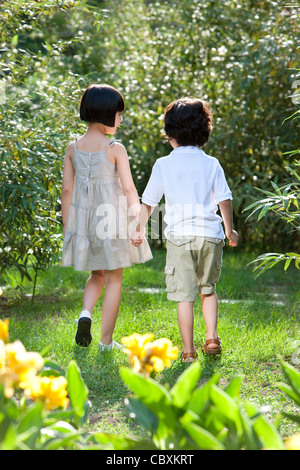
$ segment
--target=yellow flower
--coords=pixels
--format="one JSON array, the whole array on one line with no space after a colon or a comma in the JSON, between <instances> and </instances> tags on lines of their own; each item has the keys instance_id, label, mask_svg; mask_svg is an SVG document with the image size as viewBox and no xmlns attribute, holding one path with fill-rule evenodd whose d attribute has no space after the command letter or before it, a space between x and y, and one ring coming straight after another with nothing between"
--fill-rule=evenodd
<instances>
[{"instance_id":1,"label":"yellow flower","mask_svg":"<svg viewBox=\"0 0 300 470\"><path fill-rule=\"evenodd\" d=\"M142 335L135 333L132 335L127 337L123 337L121 341L127 348L123 350L129 357L130 362L135 373L136 372L141 372L143 369L143 358L145 354L145 346L154 336L154 334L148 334Z\"/></svg>"},{"instance_id":2,"label":"yellow flower","mask_svg":"<svg viewBox=\"0 0 300 470\"><path fill-rule=\"evenodd\" d=\"M158 372L162 371L164 367L171 367L171 360L175 360L177 358L179 349L177 347L173 347L171 341L166 338L162 338L150 343L145 346L146 352L145 356L149 357L148 365L152 366L153 370Z\"/></svg>"},{"instance_id":3,"label":"yellow flower","mask_svg":"<svg viewBox=\"0 0 300 470\"><path fill-rule=\"evenodd\" d=\"M285 448L288 450L300 450L300 433L297 433L286 440L285 444Z\"/></svg>"},{"instance_id":4,"label":"yellow flower","mask_svg":"<svg viewBox=\"0 0 300 470\"><path fill-rule=\"evenodd\" d=\"M123 351L128 354L138 356L136 357L142 358L144 355L144 348L145 344L151 340L153 337L154 339L154 334L148 334L142 335L135 333L134 334L128 337L123 337L121 341L127 348Z\"/></svg>"},{"instance_id":5,"label":"yellow flower","mask_svg":"<svg viewBox=\"0 0 300 470\"><path fill-rule=\"evenodd\" d=\"M17 341L5 345L3 341L0 341L0 383L4 384L4 395L9 398L13 396L15 386L25 387L28 381L30 381L43 366L44 362L42 357L38 353L32 352L27 352L25 348L21 342L17 340Z\"/></svg>"},{"instance_id":6,"label":"yellow flower","mask_svg":"<svg viewBox=\"0 0 300 470\"><path fill-rule=\"evenodd\" d=\"M121 342L128 347L123 351L128 354L130 361L135 372L145 372L149 374L153 371L159 372L163 370L165 366L170 368L171 364L171 360L177 359L178 353L178 347L173 347L171 341L166 338L162 338L153 342L149 341L155 336L151 334L140 335L136 333L128 337L123 338Z\"/></svg>"},{"instance_id":7,"label":"yellow flower","mask_svg":"<svg viewBox=\"0 0 300 470\"><path fill-rule=\"evenodd\" d=\"M10 342L9 341L9 334L8 329L9 323L9 319L5 319L4 321L0 320L0 340L1 340L6 343Z\"/></svg>"},{"instance_id":8,"label":"yellow flower","mask_svg":"<svg viewBox=\"0 0 300 470\"><path fill-rule=\"evenodd\" d=\"M52 376L48 377L35 376L32 380L28 382L24 393L28 397L34 400L41 400L44 402L47 409L50 410L61 407L65 408L68 404L69 400L67 397L67 380L62 376L56 377Z\"/></svg>"}]
</instances>

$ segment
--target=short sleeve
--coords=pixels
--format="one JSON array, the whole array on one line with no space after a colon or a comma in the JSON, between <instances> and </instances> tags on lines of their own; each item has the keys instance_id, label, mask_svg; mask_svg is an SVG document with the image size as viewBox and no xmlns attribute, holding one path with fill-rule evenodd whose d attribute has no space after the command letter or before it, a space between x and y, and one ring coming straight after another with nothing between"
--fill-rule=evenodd
<instances>
[{"instance_id":1,"label":"short sleeve","mask_svg":"<svg viewBox=\"0 0 300 470\"><path fill-rule=\"evenodd\" d=\"M219 163L218 164L216 174L213 187L213 195L215 200L217 204L222 201L230 199L232 199L232 194L226 180L226 178L223 170Z\"/></svg>"},{"instance_id":2,"label":"short sleeve","mask_svg":"<svg viewBox=\"0 0 300 470\"><path fill-rule=\"evenodd\" d=\"M163 189L163 185L160 168L158 162L156 162L153 167L151 175L142 197L142 202L152 207L156 206L162 198L164 193Z\"/></svg>"}]
</instances>

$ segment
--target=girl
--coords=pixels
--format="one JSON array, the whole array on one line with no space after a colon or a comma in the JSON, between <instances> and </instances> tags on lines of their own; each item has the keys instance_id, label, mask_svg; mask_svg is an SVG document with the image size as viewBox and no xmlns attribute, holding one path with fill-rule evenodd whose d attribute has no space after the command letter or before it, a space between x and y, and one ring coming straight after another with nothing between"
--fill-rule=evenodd
<instances>
[{"instance_id":1,"label":"girl","mask_svg":"<svg viewBox=\"0 0 300 470\"><path fill-rule=\"evenodd\" d=\"M114 135L122 120L122 113L125 107L122 95L113 87L106 85L90 85L83 94L80 106L80 118L88 123L88 128L85 134L68 146L64 161L61 201L64 230L63 259L63 266L74 266L75 270L86 271L91 269L91 274L86 284L83 299L83 308L79 318L75 340L78 345L87 346L92 340L91 328L92 312L105 284L105 293L103 301L100 350L122 347L112 339L121 299L123 268L136 263L143 263L153 257L146 239L138 248L133 246L128 235L130 223L138 217L140 208L139 198L132 179L127 152L122 144L108 139L106 135Z\"/></svg>"}]
</instances>

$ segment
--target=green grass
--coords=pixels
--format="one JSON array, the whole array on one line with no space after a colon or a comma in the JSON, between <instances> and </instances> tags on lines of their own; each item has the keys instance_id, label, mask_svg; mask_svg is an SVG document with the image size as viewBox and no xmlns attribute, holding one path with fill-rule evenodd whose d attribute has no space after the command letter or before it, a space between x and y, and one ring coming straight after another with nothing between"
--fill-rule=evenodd
<instances>
[{"instance_id":1,"label":"green grass","mask_svg":"<svg viewBox=\"0 0 300 470\"><path fill-rule=\"evenodd\" d=\"M241 400L249 400L258 405L268 407L267 417L273 422L282 410L295 412L293 403L287 400L277 386L277 382L284 380L277 356L281 355L286 361L290 361L297 348L295 344L299 337L299 314L300 300L299 283L300 273L292 267L285 273L281 265L257 278L248 264L256 256L225 248L222 273L217 290L220 303L218 332L222 340L223 352L220 358L206 357L199 353L202 372L201 381L205 381L218 371L223 386L234 376L239 375L243 377ZM53 267L39 276L35 301L31 302L31 284L27 281L21 291L17 286L19 282L12 271L6 281L0 280L4 292L0 300L0 318L10 317L10 340L20 339L28 350L40 352L49 346L48 355L65 367L75 358L89 390L89 398L92 406L86 429L120 433L130 433L141 437L144 431L127 415L124 405L124 399L131 394L119 377L119 367L128 364L126 355L120 351L99 353L97 345L100 338L102 298L94 310L93 331L93 343L87 348L78 348L73 340L77 328L74 322L81 310L83 289L89 273L74 272L72 268ZM124 271L123 297L114 336L115 340L120 341L122 337L136 332L141 333L152 332L158 337L167 337L176 345L182 346L176 315L176 304L166 299L164 275L165 251L154 251L154 259L144 265L135 266ZM178 360L156 378L163 384L167 383L171 386L186 366ZM205 337L205 328L199 300L195 305L195 341L199 346ZM280 421L280 432L283 437L290 435L299 429L283 417Z\"/></svg>"}]
</instances>

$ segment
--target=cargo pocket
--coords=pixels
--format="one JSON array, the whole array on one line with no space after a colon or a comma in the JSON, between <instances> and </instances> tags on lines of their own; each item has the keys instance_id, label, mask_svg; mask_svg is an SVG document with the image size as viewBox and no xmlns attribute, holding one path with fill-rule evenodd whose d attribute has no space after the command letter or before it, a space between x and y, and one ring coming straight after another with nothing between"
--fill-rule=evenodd
<instances>
[{"instance_id":1,"label":"cargo pocket","mask_svg":"<svg viewBox=\"0 0 300 470\"><path fill-rule=\"evenodd\" d=\"M165 267L166 281L166 288L167 292L171 293L176 291L175 271L175 267L173 266L167 266Z\"/></svg>"},{"instance_id":2,"label":"cargo pocket","mask_svg":"<svg viewBox=\"0 0 300 470\"><path fill-rule=\"evenodd\" d=\"M169 233L168 241L172 243L173 245L177 246L181 246L186 244L194 240L195 238L196 237L187 236L183 236L177 237L170 234Z\"/></svg>"}]
</instances>

